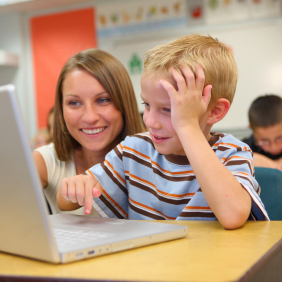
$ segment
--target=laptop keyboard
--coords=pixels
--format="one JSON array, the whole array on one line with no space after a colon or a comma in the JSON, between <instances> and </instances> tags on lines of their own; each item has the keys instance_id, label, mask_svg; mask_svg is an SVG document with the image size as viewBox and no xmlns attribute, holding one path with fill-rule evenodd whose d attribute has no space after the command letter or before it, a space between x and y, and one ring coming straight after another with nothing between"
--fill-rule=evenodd
<instances>
[{"instance_id":1,"label":"laptop keyboard","mask_svg":"<svg viewBox=\"0 0 282 282\"><path fill-rule=\"evenodd\" d=\"M89 241L90 241L107 238L115 236L115 234L109 233L100 232L96 232L88 230L74 231L59 229L55 228L57 229L53 229L54 236L57 243L60 247L68 245L74 245L79 243L83 243Z\"/></svg>"}]
</instances>

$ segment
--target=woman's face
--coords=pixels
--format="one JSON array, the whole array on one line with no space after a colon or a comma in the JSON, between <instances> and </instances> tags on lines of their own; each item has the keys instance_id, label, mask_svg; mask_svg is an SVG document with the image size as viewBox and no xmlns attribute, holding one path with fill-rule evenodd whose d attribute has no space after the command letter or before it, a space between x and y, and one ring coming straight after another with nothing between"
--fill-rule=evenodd
<instances>
[{"instance_id":1,"label":"woman's face","mask_svg":"<svg viewBox=\"0 0 282 282\"><path fill-rule=\"evenodd\" d=\"M116 108L110 96L96 78L86 71L78 69L74 69L66 75L62 85L63 103L63 114L66 125L69 132L76 141L81 144L82 148L94 152L101 152L105 151L105 154L117 145L120 141L120 134L124 125L122 113Z\"/></svg>"}]
</instances>

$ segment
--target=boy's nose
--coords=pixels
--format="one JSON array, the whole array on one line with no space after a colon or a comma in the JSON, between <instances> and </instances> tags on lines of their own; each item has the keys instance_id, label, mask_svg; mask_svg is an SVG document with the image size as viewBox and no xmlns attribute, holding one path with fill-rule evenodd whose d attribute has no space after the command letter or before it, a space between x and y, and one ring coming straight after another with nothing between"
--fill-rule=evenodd
<instances>
[{"instance_id":1,"label":"boy's nose","mask_svg":"<svg viewBox=\"0 0 282 282\"><path fill-rule=\"evenodd\" d=\"M160 129L161 127L161 125L157 116L155 113L150 112L145 115L144 116L144 122L147 128L151 128Z\"/></svg>"},{"instance_id":2,"label":"boy's nose","mask_svg":"<svg viewBox=\"0 0 282 282\"><path fill-rule=\"evenodd\" d=\"M280 153L281 153L282 149L282 146L281 145L274 142L271 142L270 145L270 152L272 155L276 155Z\"/></svg>"}]
</instances>

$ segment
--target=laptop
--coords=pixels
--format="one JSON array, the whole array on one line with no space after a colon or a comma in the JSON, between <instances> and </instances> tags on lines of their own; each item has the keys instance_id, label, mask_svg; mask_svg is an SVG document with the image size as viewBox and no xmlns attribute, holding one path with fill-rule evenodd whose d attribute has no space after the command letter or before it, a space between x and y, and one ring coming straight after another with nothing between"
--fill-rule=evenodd
<instances>
[{"instance_id":1,"label":"laptop","mask_svg":"<svg viewBox=\"0 0 282 282\"><path fill-rule=\"evenodd\" d=\"M52 263L66 263L144 246L180 238L186 237L188 232L187 226L143 221L115 219L69 214L61 214L49 215L47 206L39 176L32 155L17 100L15 86L11 85L0 86L0 162L0 224L1 228L0 235L0 251Z\"/></svg>"}]
</instances>

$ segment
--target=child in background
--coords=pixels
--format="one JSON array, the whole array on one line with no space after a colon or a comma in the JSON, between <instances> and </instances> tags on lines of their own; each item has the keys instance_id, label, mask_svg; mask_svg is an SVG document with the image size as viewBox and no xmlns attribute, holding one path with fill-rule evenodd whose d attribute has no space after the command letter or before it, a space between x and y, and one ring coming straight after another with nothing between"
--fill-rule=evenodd
<instances>
[{"instance_id":1,"label":"child in background","mask_svg":"<svg viewBox=\"0 0 282 282\"><path fill-rule=\"evenodd\" d=\"M143 118L148 132L128 137L107 155L104 163L92 167L85 173L89 175L80 175L62 180L57 196L57 202L60 209L67 210L74 208L74 203L77 207L84 206L86 215L90 212L92 204L101 216L133 219L190 220L219 220L224 228L231 229L240 227L249 219L269 220L259 196L260 189L254 177L254 171L252 151L243 143L230 135L209 132L214 124L223 119L229 109L235 93L237 81L237 67L231 52L226 46L210 36L203 36L195 34L158 46L147 52L141 82L141 94L145 107Z\"/></svg>"},{"instance_id":2,"label":"child in background","mask_svg":"<svg viewBox=\"0 0 282 282\"><path fill-rule=\"evenodd\" d=\"M47 128L43 128L38 130L37 134L32 138L31 143L32 150L42 147L42 146L50 144L53 140L52 135L53 137L53 132L54 114L54 107L50 109L50 110L47 117Z\"/></svg>"},{"instance_id":3,"label":"child in background","mask_svg":"<svg viewBox=\"0 0 282 282\"><path fill-rule=\"evenodd\" d=\"M45 145L49 144L51 141L50 135L48 129L44 128L43 129L39 129L37 133L32 139L30 143L31 143L31 145L32 149L36 149Z\"/></svg>"},{"instance_id":4,"label":"child in background","mask_svg":"<svg viewBox=\"0 0 282 282\"><path fill-rule=\"evenodd\" d=\"M253 152L255 166L262 167L267 167L282 170L282 98L276 95L271 94L258 97L252 103L248 111L249 123L251 130L252 128L253 133L250 137L242 140L244 142L248 144Z\"/></svg>"},{"instance_id":5,"label":"child in background","mask_svg":"<svg viewBox=\"0 0 282 282\"><path fill-rule=\"evenodd\" d=\"M50 137L50 142L54 141L53 140L53 136L54 120L54 107L52 107L49 112L47 120L47 127Z\"/></svg>"}]
</instances>

